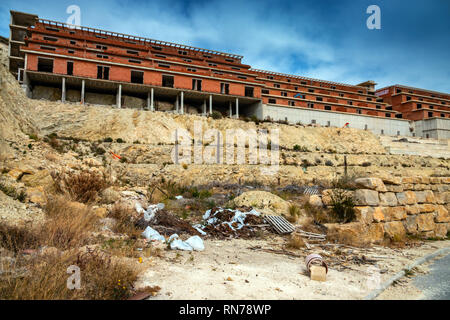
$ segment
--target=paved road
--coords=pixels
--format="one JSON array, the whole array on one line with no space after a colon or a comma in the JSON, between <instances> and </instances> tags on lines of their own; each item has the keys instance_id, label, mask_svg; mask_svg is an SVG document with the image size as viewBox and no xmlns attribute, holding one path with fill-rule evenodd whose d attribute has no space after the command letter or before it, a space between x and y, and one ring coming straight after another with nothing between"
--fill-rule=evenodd
<instances>
[{"instance_id":1,"label":"paved road","mask_svg":"<svg viewBox=\"0 0 450 320\"><path fill-rule=\"evenodd\" d=\"M413 281L414 285L422 291L425 296L421 299L430 300L450 300L450 253L444 257L434 261L430 265L430 272L424 275L419 276L415 277Z\"/></svg>"}]
</instances>

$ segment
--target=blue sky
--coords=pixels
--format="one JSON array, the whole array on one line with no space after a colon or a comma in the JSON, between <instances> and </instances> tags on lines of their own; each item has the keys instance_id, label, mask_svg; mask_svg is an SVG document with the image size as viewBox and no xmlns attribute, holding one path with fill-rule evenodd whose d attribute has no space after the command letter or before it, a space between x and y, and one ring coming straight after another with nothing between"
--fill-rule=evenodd
<instances>
[{"instance_id":1,"label":"blue sky","mask_svg":"<svg viewBox=\"0 0 450 320\"><path fill-rule=\"evenodd\" d=\"M247 1L218 1L214 0L182 1L169 0L161 1L102 0L98 1L24 0L2 0L0 6L0 35L8 36L9 9L38 14L42 18L66 22L69 14L65 13L68 6L74 4L81 8L81 25L147 37L243 55L243 62L257 68L333 81L355 84L367 80L375 80L379 88L396 83L450 93L450 0L410 1L393 0L381 1L377 0L267 1L263 0ZM381 30L370 30L366 27L367 7L374 4L381 8Z\"/></svg>"}]
</instances>

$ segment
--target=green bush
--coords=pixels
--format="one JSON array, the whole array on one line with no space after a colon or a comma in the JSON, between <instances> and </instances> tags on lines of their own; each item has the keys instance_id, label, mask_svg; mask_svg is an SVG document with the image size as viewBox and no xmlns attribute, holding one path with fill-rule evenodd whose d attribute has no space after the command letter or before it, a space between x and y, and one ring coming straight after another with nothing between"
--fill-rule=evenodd
<instances>
[{"instance_id":1,"label":"green bush","mask_svg":"<svg viewBox=\"0 0 450 320\"><path fill-rule=\"evenodd\" d=\"M212 118L215 119L220 119L222 118L222 114L221 113L217 111L213 111L211 115Z\"/></svg>"},{"instance_id":2,"label":"green bush","mask_svg":"<svg viewBox=\"0 0 450 320\"><path fill-rule=\"evenodd\" d=\"M113 139L110 137L108 137L104 139L103 142L113 142Z\"/></svg>"},{"instance_id":3,"label":"green bush","mask_svg":"<svg viewBox=\"0 0 450 320\"><path fill-rule=\"evenodd\" d=\"M331 198L331 205L333 213L335 214L338 222L347 223L353 221L355 218L355 212L354 207L355 205L354 200L350 192L346 190L342 189L333 189L330 196Z\"/></svg>"}]
</instances>

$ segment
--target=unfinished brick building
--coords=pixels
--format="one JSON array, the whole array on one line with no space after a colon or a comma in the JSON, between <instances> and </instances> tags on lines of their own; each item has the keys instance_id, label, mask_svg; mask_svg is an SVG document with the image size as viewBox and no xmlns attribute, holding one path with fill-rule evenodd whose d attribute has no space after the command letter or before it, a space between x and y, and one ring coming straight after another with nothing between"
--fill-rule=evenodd
<instances>
[{"instance_id":1,"label":"unfinished brick building","mask_svg":"<svg viewBox=\"0 0 450 320\"><path fill-rule=\"evenodd\" d=\"M238 118L240 114L290 122L315 123L328 126L341 126L348 123L352 127L371 130L378 134L407 135L414 131L409 120L424 119L419 112L413 111L408 101L404 102L402 94L397 96L388 89L390 95L376 95L374 81L369 81L356 85L345 84L255 69L242 63L243 56L85 27L74 27L64 23L41 19L32 14L11 11L9 61L9 68L23 86L29 97L95 104L111 104L120 107L139 107L150 110L168 110L181 113L193 111L206 115L216 111ZM441 97L431 101L429 105L442 112L432 113L431 117L449 117L448 95L440 93ZM42 93L42 88L53 88L52 94ZM418 96L427 90L415 89ZM437 109L439 103L447 109Z\"/></svg>"}]
</instances>

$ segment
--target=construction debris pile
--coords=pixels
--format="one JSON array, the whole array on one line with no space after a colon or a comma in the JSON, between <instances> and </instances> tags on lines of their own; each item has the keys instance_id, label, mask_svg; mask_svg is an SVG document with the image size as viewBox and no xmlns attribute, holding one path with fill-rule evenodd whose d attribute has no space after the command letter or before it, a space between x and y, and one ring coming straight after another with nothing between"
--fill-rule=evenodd
<instances>
[{"instance_id":1,"label":"construction debris pile","mask_svg":"<svg viewBox=\"0 0 450 320\"><path fill-rule=\"evenodd\" d=\"M149 226L164 236L168 236L176 234L201 235L196 229L192 227L190 223L178 217L164 209L164 204L149 205L145 211L139 203L136 203L136 211L143 216L136 222L136 226L142 229L144 229Z\"/></svg>"},{"instance_id":2,"label":"construction debris pile","mask_svg":"<svg viewBox=\"0 0 450 320\"><path fill-rule=\"evenodd\" d=\"M228 238L251 238L257 235L256 231L263 225L264 221L259 212L254 209L247 207L242 207L238 209L233 209L216 207L206 211L203 217L203 223L195 225L194 228L200 232L201 234L223 239Z\"/></svg>"}]
</instances>

